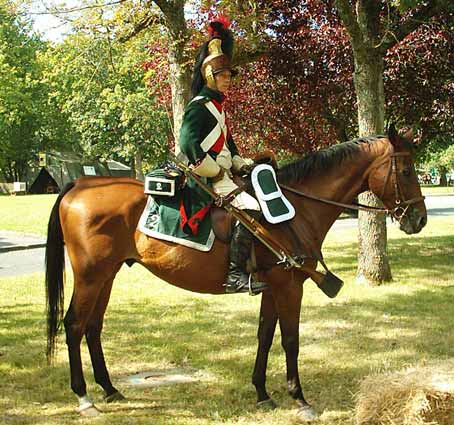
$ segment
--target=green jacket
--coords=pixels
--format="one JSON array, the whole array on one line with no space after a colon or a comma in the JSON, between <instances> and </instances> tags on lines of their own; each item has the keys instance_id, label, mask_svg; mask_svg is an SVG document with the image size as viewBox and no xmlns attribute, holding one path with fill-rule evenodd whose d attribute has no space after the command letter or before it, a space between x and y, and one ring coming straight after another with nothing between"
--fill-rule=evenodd
<instances>
[{"instance_id":1,"label":"green jacket","mask_svg":"<svg viewBox=\"0 0 454 425\"><path fill-rule=\"evenodd\" d=\"M225 132L219 131L216 132L215 127L219 125L218 121L213 114L205 105L210 101L215 105L221 115L223 112L222 104L225 98L222 93L212 90L205 86L200 93L187 106L185 112L180 134L180 149L187 157L192 165L200 164L208 154L215 160L227 139L227 147L233 157L238 155L238 150L227 127Z\"/></svg>"}]
</instances>

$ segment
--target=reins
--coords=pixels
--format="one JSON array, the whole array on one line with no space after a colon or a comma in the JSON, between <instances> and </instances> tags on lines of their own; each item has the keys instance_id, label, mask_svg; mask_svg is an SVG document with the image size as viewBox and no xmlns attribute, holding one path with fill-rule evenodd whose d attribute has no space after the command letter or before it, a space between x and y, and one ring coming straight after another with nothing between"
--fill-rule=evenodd
<instances>
[{"instance_id":1,"label":"reins","mask_svg":"<svg viewBox=\"0 0 454 425\"><path fill-rule=\"evenodd\" d=\"M358 203L353 203L349 204L318 197L313 195L310 195L284 184L279 184L280 187L290 192L311 200L351 210L364 211L372 213L384 213L389 215L399 221L404 217L410 205L425 200L424 196L413 198L406 200L404 198L399 183L396 159L397 157L410 156L410 152L398 152L389 154L390 166L383 185L382 198L390 177L394 179L393 185L395 193L395 205L392 209L387 208L370 206Z\"/></svg>"},{"instance_id":2,"label":"reins","mask_svg":"<svg viewBox=\"0 0 454 425\"><path fill-rule=\"evenodd\" d=\"M289 186L283 184L279 184L280 187L288 191L308 199L323 203L340 207L347 209L356 210L360 210L377 213L381 212L388 213L393 210L385 209L387 208L369 206L357 203L348 204L334 201L327 199L314 196L295 189Z\"/></svg>"}]
</instances>

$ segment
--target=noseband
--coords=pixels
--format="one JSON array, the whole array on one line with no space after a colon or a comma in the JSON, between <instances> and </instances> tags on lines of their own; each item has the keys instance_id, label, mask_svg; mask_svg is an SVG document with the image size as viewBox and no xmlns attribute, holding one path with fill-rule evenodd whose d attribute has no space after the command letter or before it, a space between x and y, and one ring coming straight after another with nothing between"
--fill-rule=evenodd
<instances>
[{"instance_id":1,"label":"noseband","mask_svg":"<svg viewBox=\"0 0 454 425\"><path fill-rule=\"evenodd\" d=\"M402 157L410 157L410 152L396 152L391 154L390 153L388 173L385 178L381 195L382 199L389 179L391 176L395 197L395 205L392 209L387 209L384 211L388 214L400 224L406 215L409 207L413 204L425 200L424 196L409 199L405 199L398 176L397 158Z\"/></svg>"},{"instance_id":2,"label":"noseband","mask_svg":"<svg viewBox=\"0 0 454 425\"><path fill-rule=\"evenodd\" d=\"M306 194L291 187L283 184L279 184L281 188L305 198L332 205L348 209L365 211L375 213L384 213L388 214L400 224L406 216L408 209L411 205L424 200L424 196L408 199L404 199L403 192L398 178L397 159L399 157L410 157L410 152L395 152L386 157L383 162L374 167L376 168L386 161L389 161L389 166L387 174L385 177L381 197L383 198L386 187L390 178L392 178L395 195L395 204L393 208L385 208L369 206L357 203L353 204L347 204L326 199Z\"/></svg>"}]
</instances>

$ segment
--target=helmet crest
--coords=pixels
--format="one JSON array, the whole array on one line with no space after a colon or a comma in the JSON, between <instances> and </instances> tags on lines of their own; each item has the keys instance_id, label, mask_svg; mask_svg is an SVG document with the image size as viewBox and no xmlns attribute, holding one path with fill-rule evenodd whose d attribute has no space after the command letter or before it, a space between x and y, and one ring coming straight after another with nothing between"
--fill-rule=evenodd
<instances>
[{"instance_id":1,"label":"helmet crest","mask_svg":"<svg viewBox=\"0 0 454 425\"><path fill-rule=\"evenodd\" d=\"M214 76L218 73L224 70L229 70L234 74L236 73L232 68L231 63L233 51L233 37L230 29L230 22L225 16L220 16L212 20L208 25L208 29L209 39L200 48L196 60L193 73L191 87L192 95L195 96L199 93L206 81L214 81Z\"/></svg>"},{"instance_id":2,"label":"helmet crest","mask_svg":"<svg viewBox=\"0 0 454 425\"><path fill-rule=\"evenodd\" d=\"M220 37L223 32L228 32L231 24L227 17L226 17L222 15L210 22L208 28L208 33L211 37L212 38L216 37Z\"/></svg>"}]
</instances>

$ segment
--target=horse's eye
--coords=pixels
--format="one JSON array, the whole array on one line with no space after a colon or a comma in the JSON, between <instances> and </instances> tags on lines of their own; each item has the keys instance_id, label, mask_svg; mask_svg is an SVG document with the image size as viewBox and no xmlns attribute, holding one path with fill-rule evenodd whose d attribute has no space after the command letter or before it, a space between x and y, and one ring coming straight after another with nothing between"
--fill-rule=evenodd
<instances>
[{"instance_id":1,"label":"horse's eye","mask_svg":"<svg viewBox=\"0 0 454 425\"><path fill-rule=\"evenodd\" d=\"M402 171L403 176L408 177L411 175L411 170L408 168L404 168Z\"/></svg>"}]
</instances>

